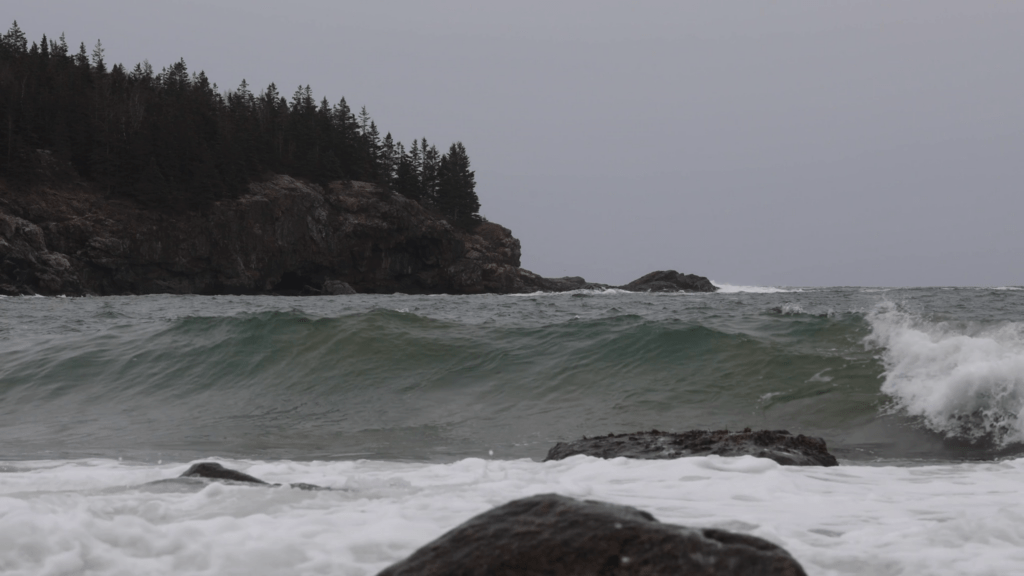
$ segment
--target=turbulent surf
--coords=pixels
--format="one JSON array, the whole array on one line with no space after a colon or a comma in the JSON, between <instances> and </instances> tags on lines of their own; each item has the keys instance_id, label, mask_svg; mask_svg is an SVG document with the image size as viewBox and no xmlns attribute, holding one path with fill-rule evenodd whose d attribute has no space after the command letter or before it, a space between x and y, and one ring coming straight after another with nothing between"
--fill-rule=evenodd
<instances>
[{"instance_id":1,"label":"turbulent surf","mask_svg":"<svg viewBox=\"0 0 1024 576\"><path fill-rule=\"evenodd\" d=\"M766 485L782 500L807 496L830 502L821 471L784 471L753 459L698 458L678 463L602 462L579 456L555 464L539 462L554 443L593 435L644 430L768 428L823 437L843 466L829 471L839 498L858 494L866 482L895 502L920 471L932 486L951 474L998 486L1020 472L1024 443L1024 291L1010 289L790 289L728 286L714 294L645 294L605 291L499 296L190 297L0 298L0 486L0 540L36 534L35 554L0 553L0 569L14 573L373 573L485 507L540 490L604 498L643 507L676 523L708 523L752 533L783 544L814 573L896 573L911 568L939 573L956 565L929 562L906 551L940 534L908 535L885 561L867 543L832 545L899 512L881 507L869 517L826 520L809 511L774 520L767 502L736 510L725 492L703 503L673 504L653 494L707 478L706 494L734 489L759 494ZM272 490L250 502L243 487L207 486L197 494L183 488L140 487L211 457L280 483L308 482L346 490L298 495ZM358 524L363 532L338 537L334 553L307 539L279 540L291 563L243 562L222 538L272 539L266 516L298 530L311 523L329 532ZM1024 510L991 494L977 504L1014 515ZM1024 557L1012 553L993 565L1000 570L1024 567ZM142 526L134 544L125 543L119 522ZM952 514L940 488L928 514ZM414 499L425 513L418 521L403 513ZM221 533L206 522L228 517ZM1018 529L1007 541L1019 547L1024 541ZM456 484L475 496L461 501ZM357 499L371 517L356 513Z\"/></svg>"}]
</instances>

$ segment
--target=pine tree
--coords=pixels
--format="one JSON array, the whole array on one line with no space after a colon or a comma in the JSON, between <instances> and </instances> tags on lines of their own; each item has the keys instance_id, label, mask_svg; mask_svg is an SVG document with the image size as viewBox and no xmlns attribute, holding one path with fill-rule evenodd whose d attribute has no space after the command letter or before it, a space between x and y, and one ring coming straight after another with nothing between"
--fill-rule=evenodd
<instances>
[{"instance_id":1,"label":"pine tree","mask_svg":"<svg viewBox=\"0 0 1024 576\"><path fill-rule=\"evenodd\" d=\"M104 53L105 53L100 40L97 40L96 44L92 52L92 65L94 70L99 73L106 73L107 71L104 59Z\"/></svg>"},{"instance_id":2,"label":"pine tree","mask_svg":"<svg viewBox=\"0 0 1024 576\"><path fill-rule=\"evenodd\" d=\"M59 43L55 42L51 44L51 53L55 56L60 58L64 58L68 57L69 51L69 47L66 40L65 35L62 33L59 39Z\"/></svg>"},{"instance_id":3,"label":"pine tree","mask_svg":"<svg viewBox=\"0 0 1024 576\"><path fill-rule=\"evenodd\" d=\"M381 142L379 159L380 171L380 183L389 188L394 184L395 174L399 161L400 155L391 134L389 131Z\"/></svg>"},{"instance_id":4,"label":"pine tree","mask_svg":"<svg viewBox=\"0 0 1024 576\"><path fill-rule=\"evenodd\" d=\"M470 229L480 222L479 212L480 206L475 190L475 172L470 169L469 157L464 146L460 141L452 144L448 152L442 156L439 166L437 202L437 206L450 223L464 229Z\"/></svg>"},{"instance_id":5,"label":"pine tree","mask_svg":"<svg viewBox=\"0 0 1024 576\"><path fill-rule=\"evenodd\" d=\"M80 67L85 69L89 69L89 58L83 41L80 45L79 53L75 55L74 60L75 64Z\"/></svg>"},{"instance_id":6,"label":"pine tree","mask_svg":"<svg viewBox=\"0 0 1024 576\"><path fill-rule=\"evenodd\" d=\"M26 54L28 50L27 37L21 30L16 19L7 33L2 37L0 45L6 51L15 55L22 55Z\"/></svg>"},{"instance_id":7,"label":"pine tree","mask_svg":"<svg viewBox=\"0 0 1024 576\"><path fill-rule=\"evenodd\" d=\"M398 162L396 167L393 188L395 191L410 199L420 201L419 188L420 188L418 166L419 158L418 142L414 140L410 152L406 152L403 145L399 142L396 149L398 157ZM413 159L413 152L415 152L416 160Z\"/></svg>"},{"instance_id":8,"label":"pine tree","mask_svg":"<svg viewBox=\"0 0 1024 576\"><path fill-rule=\"evenodd\" d=\"M426 138L422 138L420 147L422 156L420 172L420 202L428 204L436 204L439 180L440 156L436 146L429 144Z\"/></svg>"}]
</instances>

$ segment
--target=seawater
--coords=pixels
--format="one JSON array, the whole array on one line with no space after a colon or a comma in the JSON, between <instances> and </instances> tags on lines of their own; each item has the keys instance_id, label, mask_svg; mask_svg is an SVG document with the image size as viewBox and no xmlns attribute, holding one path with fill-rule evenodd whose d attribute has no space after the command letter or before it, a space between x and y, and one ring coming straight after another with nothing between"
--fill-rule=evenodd
<instances>
[{"instance_id":1,"label":"seawater","mask_svg":"<svg viewBox=\"0 0 1024 576\"><path fill-rule=\"evenodd\" d=\"M1024 291L1014 287L899 289L870 288L784 289L726 286L716 294L638 294L616 291L500 296L355 296L310 298L161 296L97 298L0 298L0 574L373 574L475 514L515 498L546 492L634 505L667 522L748 532L785 546L812 574L1003 574L1024 572L1024 507L1018 495L1024 479ZM599 460L582 456L545 464L542 457L557 440L636 430L740 429L750 426L823 436L842 464L834 468L789 468L762 459L705 457L666 461ZM337 489L326 493L230 485L164 483L198 460L214 460L274 483L308 482Z\"/></svg>"}]
</instances>

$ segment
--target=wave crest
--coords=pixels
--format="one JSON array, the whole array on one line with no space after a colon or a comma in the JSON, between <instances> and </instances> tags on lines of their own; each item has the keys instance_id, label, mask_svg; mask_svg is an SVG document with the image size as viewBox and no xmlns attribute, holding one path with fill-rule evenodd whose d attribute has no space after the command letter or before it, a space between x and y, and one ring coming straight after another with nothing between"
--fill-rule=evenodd
<instances>
[{"instance_id":1,"label":"wave crest","mask_svg":"<svg viewBox=\"0 0 1024 576\"><path fill-rule=\"evenodd\" d=\"M757 286L748 286L734 285L712 281L712 284L718 288L718 292L723 294L740 293L764 293L766 294L779 293L803 292L799 289L786 289L777 287Z\"/></svg>"},{"instance_id":2,"label":"wave crest","mask_svg":"<svg viewBox=\"0 0 1024 576\"><path fill-rule=\"evenodd\" d=\"M944 322L929 322L901 309L894 302L884 301L867 315L872 331L866 339L866 344L885 348L882 354L885 370L882 391L893 399L892 409L921 419L928 428L947 436L971 440L990 439L1003 446L1024 441L1024 323L1002 322L995 325L955 325Z\"/></svg>"}]
</instances>

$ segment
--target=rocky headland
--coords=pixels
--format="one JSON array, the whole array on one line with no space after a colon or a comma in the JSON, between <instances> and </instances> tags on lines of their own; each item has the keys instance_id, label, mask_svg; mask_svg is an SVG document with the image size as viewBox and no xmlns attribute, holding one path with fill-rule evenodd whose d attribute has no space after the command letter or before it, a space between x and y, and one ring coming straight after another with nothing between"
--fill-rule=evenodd
<instances>
[{"instance_id":1,"label":"rocky headland","mask_svg":"<svg viewBox=\"0 0 1024 576\"><path fill-rule=\"evenodd\" d=\"M441 215L398 193L363 182L335 182L323 186L280 175L249 185L247 193L237 198L217 201L197 211L169 211L144 206L127 197L107 194L80 180L62 178L24 188L0 182L0 294L80 295L179 294L238 294L331 295L354 293L458 294L551 292L612 287L588 282L581 277L545 278L520 267L521 245L508 228L485 221L470 231L453 227ZM621 288L634 291L716 291L707 278L664 271L649 274Z\"/></svg>"}]
</instances>

